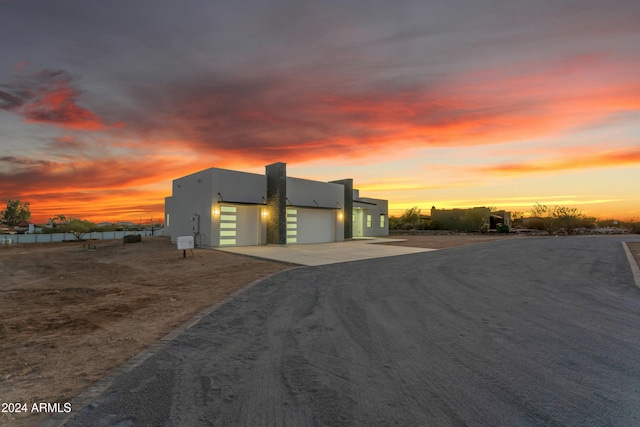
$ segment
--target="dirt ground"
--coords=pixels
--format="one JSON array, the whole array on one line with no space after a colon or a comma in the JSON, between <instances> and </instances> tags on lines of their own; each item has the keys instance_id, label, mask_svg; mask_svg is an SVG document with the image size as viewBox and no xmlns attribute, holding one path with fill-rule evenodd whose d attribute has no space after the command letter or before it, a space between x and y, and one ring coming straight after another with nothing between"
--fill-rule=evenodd
<instances>
[{"instance_id":1,"label":"dirt ground","mask_svg":"<svg viewBox=\"0 0 640 427\"><path fill-rule=\"evenodd\" d=\"M631 252L639 266L640 268L640 242L628 242L627 244Z\"/></svg>"},{"instance_id":2,"label":"dirt ground","mask_svg":"<svg viewBox=\"0 0 640 427\"><path fill-rule=\"evenodd\" d=\"M110 371L156 341L203 309L212 305L253 281L289 267L285 263L267 261L211 250L195 250L184 258L168 238L146 238L140 243L123 245L122 240L91 242L92 250L84 249L82 243L34 244L0 247L0 403L27 403L30 413L33 403L65 403L82 392ZM36 425L46 418L45 414L15 414L0 413L0 425L25 426Z\"/></svg>"},{"instance_id":3,"label":"dirt ground","mask_svg":"<svg viewBox=\"0 0 640 427\"><path fill-rule=\"evenodd\" d=\"M90 250L81 243L35 244L0 247L0 403L27 403L29 411L33 403L46 402L63 404L84 391L110 371L144 349L199 312L258 279L290 267L290 265L211 250L196 250L184 259L167 238L148 238L139 243L123 245L121 241L92 241ZM408 240L391 244L438 249L516 237L487 235L408 236L391 236ZM48 414L14 414L0 413L0 425L25 426L38 425ZM629 245L640 264L640 243L633 243Z\"/></svg>"}]
</instances>

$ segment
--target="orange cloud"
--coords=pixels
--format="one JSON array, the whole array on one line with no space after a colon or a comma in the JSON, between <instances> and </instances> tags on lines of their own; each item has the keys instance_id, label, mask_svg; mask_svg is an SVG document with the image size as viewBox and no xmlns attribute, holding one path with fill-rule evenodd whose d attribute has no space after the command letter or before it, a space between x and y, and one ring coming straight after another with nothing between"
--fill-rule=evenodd
<instances>
[{"instance_id":1,"label":"orange cloud","mask_svg":"<svg viewBox=\"0 0 640 427\"><path fill-rule=\"evenodd\" d=\"M637 86L627 85L594 91L588 94L577 92L559 97L549 93L549 99L532 101L494 98L482 100L435 96L426 93L409 96L403 93L380 96L324 96L308 101L315 106L306 111L304 107L297 111L280 111L280 116L239 113L214 129L194 122L185 139L194 149L209 153L224 153L224 157L263 164L284 159L290 162L299 162L322 158L348 157L389 153L424 147L456 147L488 145L559 135L573 128L591 126L610 119L617 112L638 110ZM301 119L288 119L284 116L301 117Z\"/></svg>"},{"instance_id":2,"label":"orange cloud","mask_svg":"<svg viewBox=\"0 0 640 427\"><path fill-rule=\"evenodd\" d=\"M58 213L95 220L108 220L117 217L122 218L125 214L131 217L144 216L162 217L164 199L170 192L171 179L212 166L206 159L182 158L160 154L146 157L131 155L132 156L99 158L75 157L68 155L64 161L48 160L36 160L29 158L9 156L0 157L0 171L8 168L11 172L0 172L0 195L3 199L12 198L31 202L32 215L36 221L43 221Z\"/></svg>"},{"instance_id":3,"label":"orange cloud","mask_svg":"<svg viewBox=\"0 0 640 427\"><path fill-rule=\"evenodd\" d=\"M203 162L183 160L161 156L152 156L145 158L134 159L122 158L87 159L77 158L66 162L46 161L37 161L26 158L21 158L7 156L0 158L0 162L13 166L12 174L0 173L0 194L8 194L20 192L22 188L46 188L55 193L71 190L83 191L90 190L94 191L110 189L119 189L154 184L167 179L183 175L187 169L203 166Z\"/></svg>"},{"instance_id":4,"label":"orange cloud","mask_svg":"<svg viewBox=\"0 0 640 427\"><path fill-rule=\"evenodd\" d=\"M95 130L101 129L103 125L95 114L88 110L77 105L75 101L77 94L72 88L64 85L60 85L49 92L44 93L21 108L19 112L24 115L27 122L44 123L55 124L59 126L72 129Z\"/></svg>"},{"instance_id":5,"label":"orange cloud","mask_svg":"<svg viewBox=\"0 0 640 427\"><path fill-rule=\"evenodd\" d=\"M603 151L595 153L590 153L586 155L571 156L530 163L512 163L475 168L475 172L505 175L517 175L531 173L535 173L558 172L566 170L618 167L630 166L640 164L640 148L631 147L626 149Z\"/></svg>"},{"instance_id":6,"label":"orange cloud","mask_svg":"<svg viewBox=\"0 0 640 427\"><path fill-rule=\"evenodd\" d=\"M168 192L162 189L143 188L137 189L115 189L96 191L63 191L54 194L48 193L26 193L22 195L21 200L31 201L32 221L40 223L44 222L58 214L86 219L96 222L109 221L119 221L148 222L152 217L155 222L163 222L164 212L164 198Z\"/></svg>"},{"instance_id":7,"label":"orange cloud","mask_svg":"<svg viewBox=\"0 0 640 427\"><path fill-rule=\"evenodd\" d=\"M640 111L640 81L624 69L637 69L640 64L610 65L607 56L596 54L570 58L555 64L523 64L510 69L465 74L401 89L390 83L344 87L331 78L312 79L300 76L283 79L265 77L260 81L213 81L210 75L184 83L158 87L136 86L129 95L133 106L125 108L102 106L120 127L108 126L95 113L79 105L80 93L74 86L75 78L66 72L40 72L12 85L0 85L0 108L22 115L26 121L52 124L69 130L69 134L57 139L46 148L51 156L45 162L35 158L8 156L0 160L0 195L15 198L22 194L34 195L42 206L53 206L50 201L68 197L70 209L96 216L102 207L106 217L111 212L126 212L131 202L123 198L130 194L141 202L135 204L157 210L161 202L143 197L144 192L128 193L125 188L143 189L166 181L166 192L147 191L160 199L169 193L169 180L211 166L244 169L279 161L298 163L319 159L355 159L360 162L369 157L398 157L415 148L485 146L557 136L620 120L624 113ZM523 162L476 167L472 172L508 175L555 172L568 169L611 167L638 164L639 149L629 148L584 155L569 154L530 163ZM391 191L429 189L417 183L371 183L370 188ZM81 140L74 130L96 130L94 142Z\"/></svg>"},{"instance_id":8,"label":"orange cloud","mask_svg":"<svg viewBox=\"0 0 640 427\"><path fill-rule=\"evenodd\" d=\"M343 159L396 155L416 148L494 145L560 135L579 129L601 126L621 119L623 113L640 109L640 80L627 70L640 68L640 64L631 60L624 63L599 52L565 58L552 63L545 62L518 64L501 69L465 72L435 80L425 76L424 81L399 85L395 82L367 82L345 85L332 74L271 76L267 73L255 79L229 77L223 78L207 75L184 82L170 82L161 87L135 86L130 89L135 103L136 117L119 116L116 120L127 122L126 132L131 145L142 139L158 146L167 141L181 141L183 147L213 159L221 166L259 166L275 161L306 162L321 158Z\"/></svg>"}]
</instances>

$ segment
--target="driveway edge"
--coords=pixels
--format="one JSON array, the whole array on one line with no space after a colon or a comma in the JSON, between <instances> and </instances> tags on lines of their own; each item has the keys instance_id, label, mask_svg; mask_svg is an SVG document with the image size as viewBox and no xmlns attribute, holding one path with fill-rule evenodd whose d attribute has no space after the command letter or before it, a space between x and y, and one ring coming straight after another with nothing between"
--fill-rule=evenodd
<instances>
[{"instance_id":1,"label":"driveway edge","mask_svg":"<svg viewBox=\"0 0 640 427\"><path fill-rule=\"evenodd\" d=\"M628 259L633 275L635 282L635 283L639 288L640 286L640 267L639 267L626 242L622 242L622 244Z\"/></svg>"},{"instance_id":2,"label":"driveway edge","mask_svg":"<svg viewBox=\"0 0 640 427\"><path fill-rule=\"evenodd\" d=\"M163 348L170 342L187 330L196 325L204 318L223 305L229 302L255 285L284 271L291 269L276 272L251 282L242 288L232 293L221 301L206 308L193 316L163 337L129 359L121 365L108 372L104 377L99 380L92 386L71 400L72 411L68 413L58 413L54 414L40 424L40 427L62 427L76 414L96 400L116 379L122 375L131 371ZM301 268L297 266L293 268Z\"/></svg>"}]
</instances>

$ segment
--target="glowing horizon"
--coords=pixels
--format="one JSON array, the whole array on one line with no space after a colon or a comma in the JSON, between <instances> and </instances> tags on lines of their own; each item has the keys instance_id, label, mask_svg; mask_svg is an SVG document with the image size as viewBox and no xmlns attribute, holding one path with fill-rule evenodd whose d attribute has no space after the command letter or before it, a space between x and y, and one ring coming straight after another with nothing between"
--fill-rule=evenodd
<instances>
[{"instance_id":1,"label":"glowing horizon","mask_svg":"<svg viewBox=\"0 0 640 427\"><path fill-rule=\"evenodd\" d=\"M212 3L190 0L198 7L186 8L167 2L154 8L142 1L113 10L81 4L54 5L37 1L37 7L12 2L2 3L7 25L0 26L0 35L13 42L0 60L0 206L9 198L30 202L35 223L60 214L101 222L163 220L164 197L171 194L171 180L212 166L263 174L265 164L287 162L289 176L327 181L350 177L365 197L389 199L390 216L416 205L423 210L485 206L526 213L535 203L575 207L593 218L640 219L640 90L640 46L635 42L640 33L634 17L640 15L640 4L618 0L601 7L581 3L556 5L528 3L513 8L496 1L489 15L478 2L467 1L462 10L444 1L396 6L365 3L288 6L270 2L253 2L251 15L237 2ZM50 31L35 38L45 22Z\"/></svg>"}]
</instances>

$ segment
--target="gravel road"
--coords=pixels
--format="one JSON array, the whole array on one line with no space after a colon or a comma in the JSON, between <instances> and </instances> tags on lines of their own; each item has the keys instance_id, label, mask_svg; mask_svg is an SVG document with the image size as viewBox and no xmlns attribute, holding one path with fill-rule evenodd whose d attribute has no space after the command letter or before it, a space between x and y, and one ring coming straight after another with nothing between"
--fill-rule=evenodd
<instances>
[{"instance_id":1,"label":"gravel road","mask_svg":"<svg viewBox=\"0 0 640 427\"><path fill-rule=\"evenodd\" d=\"M640 289L636 286L619 237L524 238L417 254L325 266L300 268L279 273L238 295L128 373L118 378L93 404L81 410L74 407L74 416L66 426L124 426L295 425L468 425L473 426L518 425L640 425Z\"/></svg>"}]
</instances>

